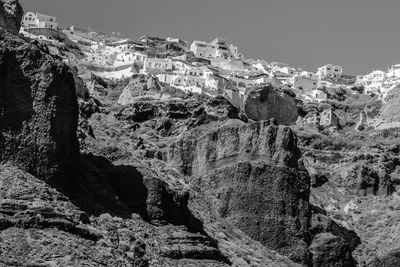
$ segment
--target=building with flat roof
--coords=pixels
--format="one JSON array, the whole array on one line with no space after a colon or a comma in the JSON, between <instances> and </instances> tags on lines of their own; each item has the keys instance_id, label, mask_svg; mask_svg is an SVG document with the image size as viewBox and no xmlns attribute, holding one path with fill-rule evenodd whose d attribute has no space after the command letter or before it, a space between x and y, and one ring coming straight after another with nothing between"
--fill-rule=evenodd
<instances>
[{"instance_id":1,"label":"building with flat roof","mask_svg":"<svg viewBox=\"0 0 400 267\"><path fill-rule=\"evenodd\" d=\"M24 14L24 15L21 22L21 27L26 28L47 28L57 30L58 28L58 24L56 20L56 17L50 16L36 12L36 13L29 11Z\"/></svg>"}]
</instances>

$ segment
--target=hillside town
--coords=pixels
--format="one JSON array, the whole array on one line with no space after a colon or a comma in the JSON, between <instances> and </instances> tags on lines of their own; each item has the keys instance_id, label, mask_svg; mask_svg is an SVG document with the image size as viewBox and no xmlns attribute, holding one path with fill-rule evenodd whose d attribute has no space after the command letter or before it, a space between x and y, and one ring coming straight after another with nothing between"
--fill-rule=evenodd
<instances>
[{"instance_id":1,"label":"hillside town","mask_svg":"<svg viewBox=\"0 0 400 267\"><path fill-rule=\"evenodd\" d=\"M396 42L379 37L395 37L396 26L386 22L391 9L400 10L400 2L380 5L373 25L387 30L372 35L369 14L359 5L347 1L344 12L338 17L333 8L343 9L336 1L301 0L244 2L200 1L189 3L184 0L171 2L149 1L25 1L24 6L17 0L0 0L0 226L0 266L265 267L340 267L399 267L400 261L400 64L395 64ZM136 39L110 28L146 35ZM71 26L51 13L70 15ZM382 42L379 50L374 42ZM393 46L383 46L382 40Z\"/></svg>"},{"instance_id":2,"label":"hillside town","mask_svg":"<svg viewBox=\"0 0 400 267\"><path fill-rule=\"evenodd\" d=\"M331 90L343 88L355 94L361 93L377 96L384 102L388 92L400 84L400 64L389 67L387 71L375 70L369 74L355 76L347 75L340 65L330 64L311 70L306 70L300 67L280 62L273 62L262 59L248 59L241 53L239 48L228 40L219 37L209 41L194 40L191 44L177 37L143 36L136 40L123 37L120 33L114 33L108 34L98 30L71 25L66 29L59 28L57 18L52 16L29 11L23 16L20 32L23 36L48 44L51 51L63 58L64 62L72 65L76 65L97 76L115 80L127 78L135 74L149 75L158 79L160 84L182 90L183 92L211 96L223 95L239 107L243 107L246 96L255 88L262 86L271 85L275 88L291 92L296 98L304 103L320 103L328 100ZM319 116L313 113L307 117L299 118L297 123L301 125L310 123L314 124L319 122ZM323 112L329 114L335 114L334 110L330 109ZM65 46L71 49L64 49Z\"/></svg>"}]
</instances>

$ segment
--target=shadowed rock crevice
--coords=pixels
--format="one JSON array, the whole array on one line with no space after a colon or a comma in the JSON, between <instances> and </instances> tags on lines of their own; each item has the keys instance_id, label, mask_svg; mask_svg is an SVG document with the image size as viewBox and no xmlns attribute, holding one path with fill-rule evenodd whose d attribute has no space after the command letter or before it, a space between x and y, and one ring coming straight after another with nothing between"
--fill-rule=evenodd
<instances>
[{"instance_id":1,"label":"shadowed rock crevice","mask_svg":"<svg viewBox=\"0 0 400 267\"><path fill-rule=\"evenodd\" d=\"M72 199L75 200L77 205L90 214L98 215L105 212L109 212L118 216L125 218L129 218L132 213L139 213L143 219L151 222L166 223L170 223L176 225L185 225L191 231L205 233L201 221L195 218L187 207L189 196L188 192L184 191L174 191L164 182L149 171L145 169L138 169L137 167L129 165L114 165L105 158L92 155L82 156L82 164L87 164L86 170L76 179L78 182L70 193ZM96 189L96 191L90 189Z\"/></svg>"}]
</instances>

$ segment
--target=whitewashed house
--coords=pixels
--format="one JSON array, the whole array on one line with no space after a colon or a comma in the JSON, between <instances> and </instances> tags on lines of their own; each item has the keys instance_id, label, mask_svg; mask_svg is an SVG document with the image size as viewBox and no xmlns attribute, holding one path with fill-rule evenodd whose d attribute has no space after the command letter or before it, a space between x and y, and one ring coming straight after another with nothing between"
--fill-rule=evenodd
<instances>
[{"instance_id":1,"label":"whitewashed house","mask_svg":"<svg viewBox=\"0 0 400 267\"><path fill-rule=\"evenodd\" d=\"M191 44L190 49L196 57L207 58L211 58L232 59L238 59L244 57L238 53L238 47L228 43L228 41L221 38L217 38L209 43L202 41L195 41Z\"/></svg>"},{"instance_id":2,"label":"whitewashed house","mask_svg":"<svg viewBox=\"0 0 400 267\"><path fill-rule=\"evenodd\" d=\"M321 101L326 101L328 98L327 94L323 91L318 89L311 91L311 96L316 100L320 102Z\"/></svg>"},{"instance_id":3,"label":"whitewashed house","mask_svg":"<svg viewBox=\"0 0 400 267\"><path fill-rule=\"evenodd\" d=\"M398 65L392 65L388 70L387 75L386 75L388 79L395 80L400 79L400 64L396 64Z\"/></svg>"},{"instance_id":4,"label":"whitewashed house","mask_svg":"<svg viewBox=\"0 0 400 267\"><path fill-rule=\"evenodd\" d=\"M192 51L196 57L207 58L215 58L217 53L216 49L210 44L206 42L202 41L195 41L191 44L190 51Z\"/></svg>"},{"instance_id":5,"label":"whitewashed house","mask_svg":"<svg viewBox=\"0 0 400 267\"><path fill-rule=\"evenodd\" d=\"M300 74L301 77L307 77L305 78L315 79L315 73L313 72L305 71L301 71Z\"/></svg>"},{"instance_id":6,"label":"whitewashed house","mask_svg":"<svg viewBox=\"0 0 400 267\"><path fill-rule=\"evenodd\" d=\"M343 71L342 67L338 65L327 64L325 66L318 68L316 75L321 81L321 79L332 78L336 79L342 77Z\"/></svg>"},{"instance_id":7,"label":"whitewashed house","mask_svg":"<svg viewBox=\"0 0 400 267\"><path fill-rule=\"evenodd\" d=\"M36 13L29 11L24 14L24 15L21 22L21 27L26 28L47 28L57 30L58 28L58 24L56 20L56 17L50 16L36 12Z\"/></svg>"},{"instance_id":8,"label":"whitewashed house","mask_svg":"<svg viewBox=\"0 0 400 267\"><path fill-rule=\"evenodd\" d=\"M375 70L369 74L364 76L364 84L365 92L366 94L375 93L379 94L381 90L383 83L386 79L386 77L387 77L385 72L380 70Z\"/></svg>"}]
</instances>

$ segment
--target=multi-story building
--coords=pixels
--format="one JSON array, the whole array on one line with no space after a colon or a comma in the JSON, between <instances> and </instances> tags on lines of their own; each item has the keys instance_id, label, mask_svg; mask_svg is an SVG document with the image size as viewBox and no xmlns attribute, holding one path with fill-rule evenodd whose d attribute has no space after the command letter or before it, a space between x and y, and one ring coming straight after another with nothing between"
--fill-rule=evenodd
<instances>
[{"instance_id":1,"label":"multi-story building","mask_svg":"<svg viewBox=\"0 0 400 267\"><path fill-rule=\"evenodd\" d=\"M343 71L342 67L338 65L327 64L325 66L318 68L316 75L321 81L321 79L332 78L336 79L342 77Z\"/></svg>"},{"instance_id":2,"label":"multi-story building","mask_svg":"<svg viewBox=\"0 0 400 267\"><path fill-rule=\"evenodd\" d=\"M387 75L384 71L379 70L375 70L369 74L364 76L362 85L363 85L365 89L365 93L369 94L370 93L380 93L383 83L386 79Z\"/></svg>"},{"instance_id":3,"label":"multi-story building","mask_svg":"<svg viewBox=\"0 0 400 267\"><path fill-rule=\"evenodd\" d=\"M21 27L26 28L47 28L57 30L58 28L58 24L56 20L56 17L46 15L38 13L38 12L34 13L29 11L30 12L26 12L22 19L21 23Z\"/></svg>"},{"instance_id":4,"label":"multi-story building","mask_svg":"<svg viewBox=\"0 0 400 267\"><path fill-rule=\"evenodd\" d=\"M238 53L238 47L228 43L228 40L217 38L209 43L202 41L194 41L191 45L190 49L196 57L207 58L212 58L233 59L238 59L244 57Z\"/></svg>"}]
</instances>

